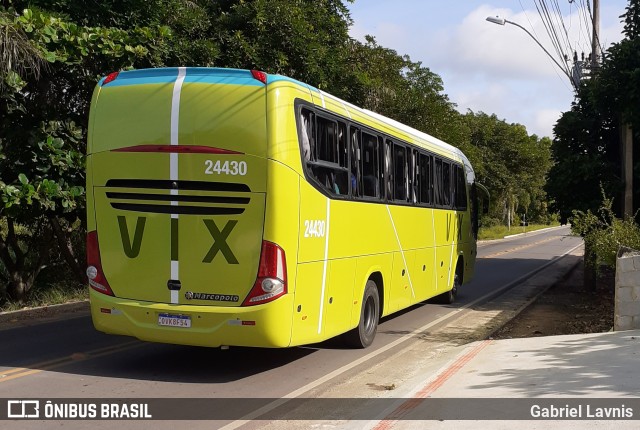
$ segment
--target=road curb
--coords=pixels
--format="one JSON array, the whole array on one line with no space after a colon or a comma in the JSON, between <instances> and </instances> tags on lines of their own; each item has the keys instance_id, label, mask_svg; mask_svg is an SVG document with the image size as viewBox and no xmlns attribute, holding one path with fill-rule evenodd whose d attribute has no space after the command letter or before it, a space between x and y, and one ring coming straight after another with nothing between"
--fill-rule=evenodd
<instances>
[{"instance_id":1,"label":"road curb","mask_svg":"<svg viewBox=\"0 0 640 430\"><path fill-rule=\"evenodd\" d=\"M508 239L521 236L528 235L534 235L538 233L543 232L550 231L566 227L562 225L559 226L551 227L532 231L528 232L519 233L511 235L504 236L503 240L504 239Z\"/></svg>"},{"instance_id":2,"label":"road curb","mask_svg":"<svg viewBox=\"0 0 640 430\"><path fill-rule=\"evenodd\" d=\"M550 227L538 230L510 235L505 236L501 238L496 239L492 239L478 240L476 243L479 245L494 243L505 240L508 240L522 236L532 236L540 233L558 229L566 227L566 225L562 225L560 226Z\"/></svg>"},{"instance_id":3,"label":"road curb","mask_svg":"<svg viewBox=\"0 0 640 430\"><path fill-rule=\"evenodd\" d=\"M0 312L0 324L4 323L46 318L83 311L89 311L89 300L83 300L85 301L74 302L38 307L21 309L13 311L4 312Z\"/></svg>"}]
</instances>

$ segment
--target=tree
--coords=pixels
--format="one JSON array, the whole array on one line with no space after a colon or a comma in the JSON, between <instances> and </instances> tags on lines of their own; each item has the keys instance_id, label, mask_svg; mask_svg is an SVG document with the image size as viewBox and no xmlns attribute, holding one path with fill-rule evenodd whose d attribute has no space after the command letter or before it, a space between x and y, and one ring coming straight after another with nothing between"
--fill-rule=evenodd
<instances>
[{"instance_id":1,"label":"tree","mask_svg":"<svg viewBox=\"0 0 640 430\"><path fill-rule=\"evenodd\" d=\"M75 0L8 0L12 8L0 7L3 29L16 30L1 40L18 41L12 46L23 46L11 62L2 62L0 125L0 302L5 296L1 286L6 286L9 298L22 300L49 259L49 252L55 242L79 283L84 281L84 264L79 242L74 244L71 238L84 232L84 157L88 110L92 92L99 78L112 71L124 69L178 65L257 68L298 78L322 88L328 88L341 79L348 38L349 11L340 0L308 1L229 1L213 2L202 0L107 0L100 2L86 2ZM45 59L47 66L39 76L24 72L32 68L28 54Z\"/></svg>"},{"instance_id":2,"label":"tree","mask_svg":"<svg viewBox=\"0 0 640 430\"><path fill-rule=\"evenodd\" d=\"M372 36L367 36L364 44L357 41L350 42L348 65L344 74L344 81L349 82L348 91L340 93L340 86L332 92L355 104L389 117L424 132L430 134L466 151L472 149L469 145L469 132L460 114L444 92L444 85L440 76L418 62L411 61L410 57L399 55L396 51L380 46Z\"/></svg>"},{"instance_id":3,"label":"tree","mask_svg":"<svg viewBox=\"0 0 640 430\"><path fill-rule=\"evenodd\" d=\"M226 0L206 3L207 14L218 34L212 35L222 48L218 64L228 67L251 69L256 68L267 72L287 75L323 89L331 88L345 70L345 59L346 47L349 40L348 29L351 22L348 10L341 0L260 0L248 1Z\"/></svg>"},{"instance_id":4,"label":"tree","mask_svg":"<svg viewBox=\"0 0 640 430\"><path fill-rule=\"evenodd\" d=\"M21 15L10 9L0 9L3 25L28 40L30 48L21 52L34 53L48 61L39 76L26 67L19 67L29 61L26 56L5 66L0 79L3 83L0 93L0 259L0 282L7 290L0 292L0 301L7 295L14 300L22 300L32 287L37 276L48 261L53 247L60 251L79 283L84 281L84 258L75 251L70 239L84 220L84 145L88 105L93 87L104 69L116 70L136 65L145 66L153 65L160 56L168 30L161 27L154 29L139 27L128 32L116 28L83 27L43 12L26 9Z\"/></svg>"},{"instance_id":5,"label":"tree","mask_svg":"<svg viewBox=\"0 0 640 430\"><path fill-rule=\"evenodd\" d=\"M564 113L558 121L554 129L556 137L552 147L554 166L550 173L547 190L563 220L567 219L574 210L597 212L602 200L600 190L601 185L607 196L620 196L624 184L621 175L620 136L621 125L631 124L635 142L640 142L640 45L640 0L631 0L624 16L624 40L612 45L604 54L602 65L590 80L583 82L570 111ZM613 209L618 216L622 214L621 199L613 199ZM637 185L634 200L636 210L640 201L640 194ZM640 164L634 162L634 171L640 170Z\"/></svg>"},{"instance_id":6,"label":"tree","mask_svg":"<svg viewBox=\"0 0 640 430\"><path fill-rule=\"evenodd\" d=\"M41 68L44 67L45 63L40 51L34 46L19 26L15 24L10 14L5 11L0 11L0 78L0 93L4 96L8 96L9 92L6 86L16 88L20 76L32 75L36 79L39 77Z\"/></svg>"},{"instance_id":7,"label":"tree","mask_svg":"<svg viewBox=\"0 0 640 430\"><path fill-rule=\"evenodd\" d=\"M82 249L85 196L84 183L85 141L91 95L99 78L113 71L134 68L170 66L206 66L254 68L299 79L353 103L395 119L459 147L468 155L482 181L486 178L511 211L519 202L533 208L544 198L538 187L545 170L545 143L527 134L523 126L507 124L487 115L461 115L445 93L443 80L427 67L376 43L372 36L361 43L349 37L350 16L343 0L107 0L99 1L61 0L6 0L10 7L0 7L0 57L0 108L0 302L6 296L1 287L7 285L10 298L23 300L43 266L56 258L52 253L61 253L79 283L84 281Z\"/></svg>"},{"instance_id":8,"label":"tree","mask_svg":"<svg viewBox=\"0 0 640 430\"><path fill-rule=\"evenodd\" d=\"M474 165L479 181L489 188L492 205L490 209L490 217L509 221L516 212L527 213L531 208L539 221L546 222L546 196L543 190L546 174L550 166L550 140L546 138L540 139L535 135L529 136L524 126L517 124L509 124L493 115L482 113L468 112L465 116L471 135L471 144L475 149L477 160Z\"/></svg>"},{"instance_id":9,"label":"tree","mask_svg":"<svg viewBox=\"0 0 640 430\"><path fill-rule=\"evenodd\" d=\"M590 95L590 85L584 85L580 91L581 97L574 103L571 110L563 114L554 127L555 138L551 148L554 164L549 173L546 189L553 200L553 206L559 211L562 222L567 222L574 210L596 212L601 203L601 185L607 195L618 195L622 188L620 173L620 162L618 146L618 123L611 114L605 115Z\"/></svg>"}]
</instances>

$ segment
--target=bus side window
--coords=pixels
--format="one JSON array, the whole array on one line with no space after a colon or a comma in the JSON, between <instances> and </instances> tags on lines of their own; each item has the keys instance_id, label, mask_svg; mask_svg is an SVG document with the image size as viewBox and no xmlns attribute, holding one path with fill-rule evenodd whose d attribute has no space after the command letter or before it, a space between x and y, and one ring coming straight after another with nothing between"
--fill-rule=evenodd
<instances>
[{"instance_id":1,"label":"bus side window","mask_svg":"<svg viewBox=\"0 0 640 430\"><path fill-rule=\"evenodd\" d=\"M339 166L344 169L337 172L336 183L337 187L339 190L339 194L347 195L349 187L348 158L348 144L347 142L348 138L347 127L344 122L338 122L338 138L337 145L338 159L337 161Z\"/></svg>"},{"instance_id":2,"label":"bus side window","mask_svg":"<svg viewBox=\"0 0 640 430\"><path fill-rule=\"evenodd\" d=\"M373 197L377 198L380 194L379 189L379 174L378 170L379 164L379 153L378 140L377 136L362 132L362 185L363 183L362 195L366 197Z\"/></svg>"},{"instance_id":3,"label":"bus side window","mask_svg":"<svg viewBox=\"0 0 640 430\"><path fill-rule=\"evenodd\" d=\"M443 176L443 163L441 158L437 157L435 158L434 181L434 201L435 205L440 206L444 205L444 200L443 193L444 195Z\"/></svg>"},{"instance_id":4,"label":"bus side window","mask_svg":"<svg viewBox=\"0 0 640 430\"><path fill-rule=\"evenodd\" d=\"M447 162L443 162L443 205L447 206L447 207L451 206L451 165Z\"/></svg>"},{"instance_id":5,"label":"bus side window","mask_svg":"<svg viewBox=\"0 0 640 430\"><path fill-rule=\"evenodd\" d=\"M432 179L431 156L424 154L420 154L420 163L419 167L420 171L420 179L419 183L420 193L420 203L427 204L432 204L432 186L433 182Z\"/></svg>"},{"instance_id":6,"label":"bus side window","mask_svg":"<svg viewBox=\"0 0 640 430\"><path fill-rule=\"evenodd\" d=\"M317 139L316 156L315 160L319 160L331 162L337 162L337 124L335 121L331 121L321 117L317 117Z\"/></svg>"},{"instance_id":7,"label":"bus side window","mask_svg":"<svg viewBox=\"0 0 640 430\"><path fill-rule=\"evenodd\" d=\"M393 200L393 189L394 177L393 173L392 152L392 142L387 139L384 146L384 173L386 177L385 199L389 201Z\"/></svg>"},{"instance_id":8,"label":"bus side window","mask_svg":"<svg viewBox=\"0 0 640 430\"><path fill-rule=\"evenodd\" d=\"M463 167L458 166L457 170L458 174L456 181L456 200L455 204L458 210L462 210L463 211L467 209L467 191L465 173Z\"/></svg>"},{"instance_id":9,"label":"bus side window","mask_svg":"<svg viewBox=\"0 0 640 430\"><path fill-rule=\"evenodd\" d=\"M395 187L394 200L401 201L407 201L407 183L408 179L407 170L407 164L406 149L404 146L395 144L394 147L394 154L393 161L394 167Z\"/></svg>"},{"instance_id":10,"label":"bus side window","mask_svg":"<svg viewBox=\"0 0 640 430\"><path fill-rule=\"evenodd\" d=\"M313 127L314 121L314 114L310 111L306 109L302 109L300 114L301 136L300 136L303 155L305 160L311 160L311 148L315 146L314 142L315 140L315 136Z\"/></svg>"},{"instance_id":11,"label":"bus side window","mask_svg":"<svg viewBox=\"0 0 640 430\"><path fill-rule=\"evenodd\" d=\"M350 188L352 197L359 197L361 194L361 183L362 181L360 168L361 160L361 153L359 137L360 133L358 129L351 127L350 131L351 136L350 167Z\"/></svg>"},{"instance_id":12,"label":"bus side window","mask_svg":"<svg viewBox=\"0 0 640 430\"><path fill-rule=\"evenodd\" d=\"M378 136L378 149L379 153L378 162L378 176L377 176L379 192L378 196L380 200L385 200L385 180L386 176L385 171L385 149L384 140L382 136Z\"/></svg>"},{"instance_id":13,"label":"bus side window","mask_svg":"<svg viewBox=\"0 0 640 430\"><path fill-rule=\"evenodd\" d=\"M330 193L338 195L348 195L348 179L346 133L346 125L342 122L319 116L306 109L302 109L300 121L300 138L303 155L307 165L308 170L316 183Z\"/></svg>"},{"instance_id":14,"label":"bus side window","mask_svg":"<svg viewBox=\"0 0 640 430\"><path fill-rule=\"evenodd\" d=\"M477 187L475 181L471 186L471 195L470 202L472 231L475 239L477 239L479 227L479 205L477 191Z\"/></svg>"},{"instance_id":15,"label":"bus side window","mask_svg":"<svg viewBox=\"0 0 640 430\"><path fill-rule=\"evenodd\" d=\"M457 181L459 168L457 164L453 163L451 165L451 204L455 210L457 207L457 202L458 198L457 193L458 192L457 185Z\"/></svg>"},{"instance_id":16,"label":"bus side window","mask_svg":"<svg viewBox=\"0 0 640 430\"><path fill-rule=\"evenodd\" d=\"M418 163L418 159L419 153L415 150L410 150L409 177L409 189L410 191L409 200L411 203L416 204L418 200L418 196L419 190L418 191L419 176L419 172L417 168Z\"/></svg>"}]
</instances>

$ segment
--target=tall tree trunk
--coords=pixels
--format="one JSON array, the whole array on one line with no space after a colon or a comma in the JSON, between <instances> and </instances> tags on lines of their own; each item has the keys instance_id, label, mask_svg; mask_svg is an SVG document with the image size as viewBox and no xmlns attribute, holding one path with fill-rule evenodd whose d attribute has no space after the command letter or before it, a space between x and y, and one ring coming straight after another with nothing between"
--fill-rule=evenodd
<instances>
[{"instance_id":1,"label":"tall tree trunk","mask_svg":"<svg viewBox=\"0 0 640 430\"><path fill-rule=\"evenodd\" d=\"M23 303L27 293L31 287L23 277L21 272L14 272L10 274L10 278L8 288L8 298L13 301L19 303Z\"/></svg>"},{"instance_id":2,"label":"tall tree trunk","mask_svg":"<svg viewBox=\"0 0 640 430\"><path fill-rule=\"evenodd\" d=\"M51 229L45 227L43 232L44 223L35 226L28 245L23 244L16 234L14 221L10 218L5 218L7 222L7 237L0 236L0 259L9 274L6 293L8 298L21 304L33 286L38 275L48 258L51 245Z\"/></svg>"},{"instance_id":3,"label":"tall tree trunk","mask_svg":"<svg viewBox=\"0 0 640 430\"><path fill-rule=\"evenodd\" d=\"M81 263L76 256L70 234L73 233L71 229L62 227L57 217L53 216L49 219L53 232L59 248L68 266L71 270L76 280L81 284L86 284L87 280L84 268L84 263Z\"/></svg>"}]
</instances>

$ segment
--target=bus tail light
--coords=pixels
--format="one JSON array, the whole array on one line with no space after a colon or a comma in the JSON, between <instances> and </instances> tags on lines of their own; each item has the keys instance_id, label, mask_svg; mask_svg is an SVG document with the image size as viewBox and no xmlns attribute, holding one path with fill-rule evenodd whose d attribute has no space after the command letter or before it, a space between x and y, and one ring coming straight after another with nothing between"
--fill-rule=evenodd
<instances>
[{"instance_id":1,"label":"bus tail light","mask_svg":"<svg viewBox=\"0 0 640 430\"><path fill-rule=\"evenodd\" d=\"M253 78L263 83L263 84L267 84L267 75L265 72L257 70L251 70L251 75L252 73Z\"/></svg>"},{"instance_id":2,"label":"bus tail light","mask_svg":"<svg viewBox=\"0 0 640 430\"><path fill-rule=\"evenodd\" d=\"M112 72L106 76L102 84L102 86L103 86L113 81L118 77L119 73L120 72Z\"/></svg>"},{"instance_id":3,"label":"bus tail light","mask_svg":"<svg viewBox=\"0 0 640 430\"><path fill-rule=\"evenodd\" d=\"M114 294L110 287L102 270L97 232L95 231L87 232L87 268L86 272L89 283L91 287L98 292L112 296L114 296Z\"/></svg>"},{"instance_id":4,"label":"bus tail light","mask_svg":"<svg viewBox=\"0 0 640 430\"><path fill-rule=\"evenodd\" d=\"M271 242L263 241L257 278L253 287L249 294L244 301L242 306L251 306L266 303L274 300L287 293L286 257L283 249Z\"/></svg>"}]
</instances>

